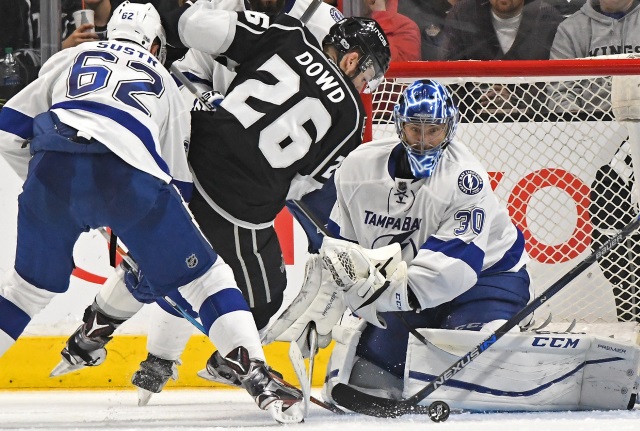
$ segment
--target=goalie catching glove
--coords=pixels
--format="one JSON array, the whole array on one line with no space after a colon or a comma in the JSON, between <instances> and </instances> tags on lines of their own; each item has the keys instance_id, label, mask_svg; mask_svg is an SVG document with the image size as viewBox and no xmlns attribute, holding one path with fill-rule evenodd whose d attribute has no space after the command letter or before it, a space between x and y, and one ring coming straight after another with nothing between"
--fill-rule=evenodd
<instances>
[{"instance_id":1,"label":"goalie catching glove","mask_svg":"<svg viewBox=\"0 0 640 431\"><path fill-rule=\"evenodd\" d=\"M350 242L326 237L321 248L321 256L323 265L331 274L335 283L343 292L343 299L347 306L358 316L370 323L381 328L386 328L386 322L377 314L381 312L402 311L410 311L415 308L410 305L407 281L407 263L401 260L401 249L399 244L393 244L376 249L367 249Z\"/></svg>"}]
</instances>

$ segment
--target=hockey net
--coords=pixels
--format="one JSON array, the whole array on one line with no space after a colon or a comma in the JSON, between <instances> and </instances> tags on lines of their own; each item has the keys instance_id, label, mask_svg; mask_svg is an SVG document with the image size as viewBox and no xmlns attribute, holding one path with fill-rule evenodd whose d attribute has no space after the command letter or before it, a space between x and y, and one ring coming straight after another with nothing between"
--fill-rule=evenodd
<instances>
[{"instance_id":1,"label":"hockey net","mask_svg":"<svg viewBox=\"0 0 640 431\"><path fill-rule=\"evenodd\" d=\"M639 60L562 60L564 61L434 62L400 63L392 66L383 83L371 96L370 128L364 133L374 139L396 136L392 115L393 107L403 89L417 78L434 78L447 85L458 100L461 116L456 138L467 145L489 171L492 187L508 209L513 221L524 233L531 262L528 266L535 292L540 293L563 275L638 214L638 204L632 192L633 174L626 127L615 121L610 108L611 75L640 74ZM534 314L538 324L551 314L553 322L609 323L620 322L640 322L640 232L617 246L605 259L580 275Z\"/></svg>"}]
</instances>

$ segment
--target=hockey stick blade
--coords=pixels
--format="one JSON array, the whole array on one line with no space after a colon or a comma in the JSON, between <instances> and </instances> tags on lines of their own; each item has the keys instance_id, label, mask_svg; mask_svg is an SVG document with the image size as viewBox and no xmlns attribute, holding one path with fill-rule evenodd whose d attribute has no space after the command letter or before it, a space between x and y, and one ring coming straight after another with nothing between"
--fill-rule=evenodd
<instances>
[{"instance_id":1,"label":"hockey stick blade","mask_svg":"<svg viewBox=\"0 0 640 431\"><path fill-rule=\"evenodd\" d=\"M314 404L327 410L339 415L344 415L345 411L336 406L322 401L310 395L310 401ZM302 393L300 389L273 373L270 373L272 377L288 387L296 390Z\"/></svg>"},{"instance_id":2,"label":"hockey stick blade","mask_svg":"<svg viewBox=\"0 0 640 431\"><path fill-rule=\"evenodd\" d=\"M489 348L505 334L515 327L525 318L532 313L593 264L599 261L624 240L640 226L640 215L627 225L617 234L602 244L602 246L591 254L549 287L541 294L506 322L492 334L446 369L441 374L419 391L407 399L401 400L392 400L363 393L347 385L339 383L332 389L332 397L338 404L356 412L378 417L395 417L412 413L415 407L439 387L444 385L455 375Z\"/></svg>"}]
</instances>

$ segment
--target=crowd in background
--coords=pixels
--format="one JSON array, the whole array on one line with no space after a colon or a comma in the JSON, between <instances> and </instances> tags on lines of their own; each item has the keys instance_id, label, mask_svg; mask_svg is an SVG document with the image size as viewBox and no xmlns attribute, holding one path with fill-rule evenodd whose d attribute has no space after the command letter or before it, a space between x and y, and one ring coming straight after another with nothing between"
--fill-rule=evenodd
<instances>
[{"instance_id":1,"label":"crowd in background","mask_svg":"<svg viewBox=\"0 0 640 431\"><path fill-rule=\"evenodd\" d=\"M507 60L575 58L621 53L640 53L640 0L342 0L324 0L343 9L345 15L370 16L381 24L390 40L393 61L474 60ZM0 0L0 9L11 12L0 15L0 52L4 52L5 47L12 47L21 70L23 84L35 79L39 62L39 16L40 0ZM90 40L104 38L107 22L112 12L123 0L62 0L61 44L63 49ZM95 10L95 25L77 26L71 15L83 6ZM180 6L181 0L148 0L161 12ZM175 60L182 53L176 52L169 60Z\"/></svg>"},{"instance_id":2,"label":"crowd in background","mask_svg":"<svg viewBox=\"0 0 640 431\"><path fill-rule=\"evenodd\" d=\"M390 39L393 61L448 60L527 60L582 57L631 52L640 52L639 0L540 0L342 0L324 0L328 3L353 11L353 15L369 16L380 22ZM112 12L123 0L72 0L62 0L61 32L62 48L73 46L84 41L104 37L107 22ZM0 53L8 46L20 54L39 47L39 20L40 0L0 0L2 11L13 11L0 15ZM83 6L95 10L95 28L77 28L71 15ZM160 12L179 6L181 0L149 0ZM25 64L26 81L34 78L33 64ZM37 58L20 58L23 63L37 63ZM601 26L602 30L595 41L592 30Z\"/></svg>"}]
</instances>

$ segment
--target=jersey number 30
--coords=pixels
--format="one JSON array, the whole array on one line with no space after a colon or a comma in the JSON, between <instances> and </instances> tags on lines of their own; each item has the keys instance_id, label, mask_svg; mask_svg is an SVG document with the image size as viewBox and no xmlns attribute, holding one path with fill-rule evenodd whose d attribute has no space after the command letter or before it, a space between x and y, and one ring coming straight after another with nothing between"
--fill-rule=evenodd
<instances>
[{"instance_id":1,"label":"jersey number 30","mask_svg":"<svg viewBox=\"0 0 640 431\"><path fill-rule=\"evenodd\" d=\"M312 97L305 97L289 109L261 131L259 138L259 147L264 156L273 168L284 168L288 167L305 156L311 147L313 140L302 125L311 120L316 130L316 141L321 140L331 126L331 116L320 100ZM257 111L245 103L249 97L280 106L300 91L300 76L285 62L276 54L264 63L258 70L267 72L277 79L277 84L270 85L255 79L250 79L240 84L231 91L220 105L234 116L247 129L266 114ZM281 144L288 139L292 141L283 148Z\"/></svg>"}]
</instances>

